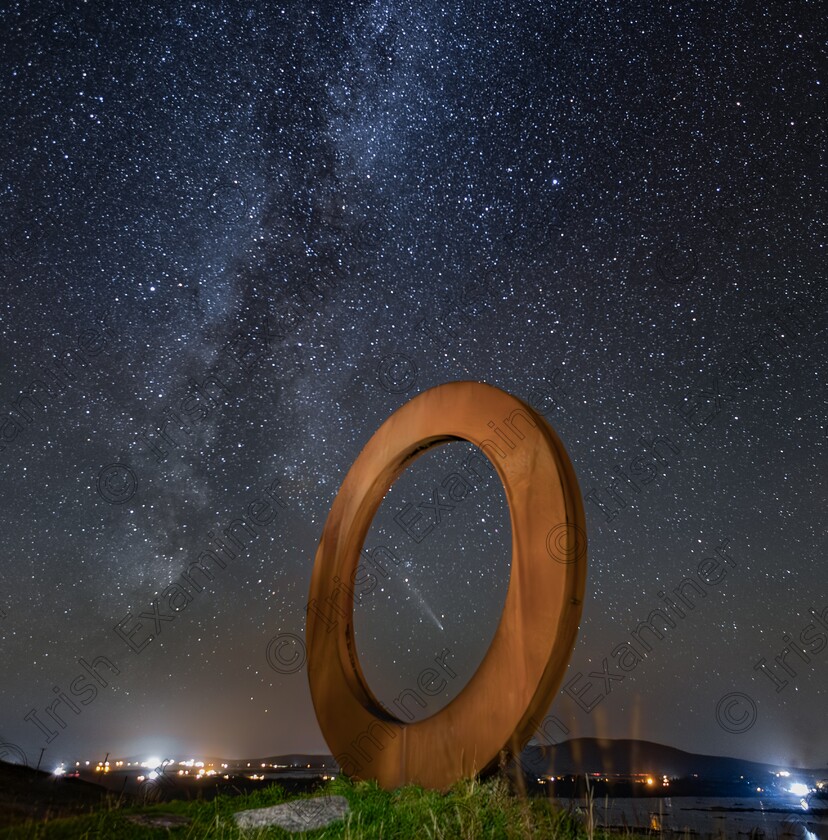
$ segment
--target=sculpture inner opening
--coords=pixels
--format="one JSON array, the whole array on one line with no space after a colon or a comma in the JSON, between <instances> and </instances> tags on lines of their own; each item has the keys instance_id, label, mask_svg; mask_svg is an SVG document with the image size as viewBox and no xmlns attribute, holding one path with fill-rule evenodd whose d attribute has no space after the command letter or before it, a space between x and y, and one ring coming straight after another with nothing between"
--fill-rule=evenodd
<instances>
[{"instance_id":1,"label":"sculpture inner opening","mask_svg":"<svg viewBox=\"0 0 828 840\"><path fill-rule=\"evenodd\" d=\"M386 494L363 546L362 570L354 582L354 632L361 669L373 694L387 710L404 722L418 721L436 714L460 693L483 660L500 621L509 582L512 541L509 509L502 483L488 459L471 443L453 442L430 449L407 468Z\"/></svg>"}]
</instances>

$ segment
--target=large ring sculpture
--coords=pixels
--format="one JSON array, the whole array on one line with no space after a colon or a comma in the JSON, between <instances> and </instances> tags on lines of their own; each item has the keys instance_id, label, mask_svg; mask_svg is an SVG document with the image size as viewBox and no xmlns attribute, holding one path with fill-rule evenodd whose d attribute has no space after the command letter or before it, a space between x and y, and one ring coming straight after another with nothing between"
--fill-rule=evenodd
<instances>
[{"instance_id":1,"label":"large ring sculpture","mask_svg":"<svg viewBox=\"0 0 828 840\"><path fill-rule=\"evenodd\" d=\"M487 384L465 381L444 384L419 394L391 415L370 439L346 475L327 518L313 568L307 618L307 647L310 690L321 731L345 775L375 780L387 790L409 783L446 790L458 779L493 769L503 753L519 755L550 705L564 675L577 636L586 576L586 537L583 505L575 473L561 441L541 414L516 397ZM503 612L491 646L470 681L455 699L433 716L414 722L403 722L383 707L371 691L360 668L353 634L353 585L365 537L385 494L403 470L428 449L453 441L469 441L482 450L496 469L504 487L511 515L512 539L511 573Z\"/></svg>"}]
</instances>

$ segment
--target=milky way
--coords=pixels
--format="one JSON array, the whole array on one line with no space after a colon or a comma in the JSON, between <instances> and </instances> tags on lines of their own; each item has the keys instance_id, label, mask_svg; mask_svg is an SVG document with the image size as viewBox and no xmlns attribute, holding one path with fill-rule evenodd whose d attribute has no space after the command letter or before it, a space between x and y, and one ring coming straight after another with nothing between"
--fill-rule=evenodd
<instances>
[{"instance_id":1,"label":"milky way","mask_svg":"<svg viewBox=\"0 0 828 840\"><path fill-rule=\"evenodd\" d=\"M45 745L47 763L112 755L196 753L236 756L326 750L310 703L302 644L311 567L328 509L349 467L378 425L415 393L449 380L483 380L523 398L546 416L567 446L585 498L589 543L587 595L579 638L551 719L557 736L638 737L690 750L805 765L825 762L828 606L826 579L826 283L824 273L826 26L817 2L781 2L746 12L729 3L393 3L111 5L90 0L62 12L44 3L3 8L2 103L0 370L0 510L4 555L0 583L0 741L34 759ZM508 583L511 531L504 492L495 474L463 470L472 445L453 442L419 459L389 491L364 546L378 561L356 592L356 635L364 671L376 695L388 705L446 648L456 676L419 716L431 714L455 696L475 671L494 632ZM455 471L470 485L438 521L412 518ZM655 633L637 630L657 608L670 620ZM211 578L191 569L199 557L213 558Z\"/></svg>"}]
</instances>

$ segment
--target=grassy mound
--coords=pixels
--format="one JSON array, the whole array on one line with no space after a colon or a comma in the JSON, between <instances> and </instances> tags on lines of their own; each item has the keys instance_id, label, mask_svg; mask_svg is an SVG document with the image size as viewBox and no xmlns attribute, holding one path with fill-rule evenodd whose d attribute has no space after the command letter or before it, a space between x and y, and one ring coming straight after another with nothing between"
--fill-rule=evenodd
<instances>
[{"instance_id":1,"label":"grassy mound","mask_svg":"<svg viewBox=\"0 0 828 840\"><path fill-rule=\"evenodd\" d=\"M315 795L342 795L349 801L350 812L345 820L311 832L292 834L277 828L243 832L236 827L232 816L237 811L270 806L294 799L278 785L241 796L220 796L211 801L175 801L143 807L122 807L114 800L84 816L40 822L33 821L0 831L0 838L19 840L119 837L128 840L168 836L181 840L229 840L292 837L360 839L365 838L430 838L434 840L477 840L481 838L536 838L543 840L581 840L589 835L573 818L543 799L525 799L512 795L505 779L495 778L484 782L466 781L458 783L447 795L410 785L392 792L383 791L373 783L352 783L344 779L333 780ZM596 832L594 836L600 838L606 835Z\"/></svg>"}]
</instances>

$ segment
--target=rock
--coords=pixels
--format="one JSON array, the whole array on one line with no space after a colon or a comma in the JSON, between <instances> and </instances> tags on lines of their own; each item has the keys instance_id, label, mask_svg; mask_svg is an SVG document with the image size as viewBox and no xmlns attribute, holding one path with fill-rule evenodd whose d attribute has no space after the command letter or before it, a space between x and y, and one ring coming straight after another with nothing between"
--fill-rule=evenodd
<instances>
[{"instance_id":1,"label":"rock","mask_svg":"<svg viewBox=\"0 0 828 840\"><path fill-rule=\"evenodd\" d=\"M345 817L349 809L347 800L341 796L324 796L305 799L300 799L270 807L241 811L234 814L235 822L242 828L256 828L276 825L290 832L308 831L324 827Z\"/></svg>"}]
</instances>

